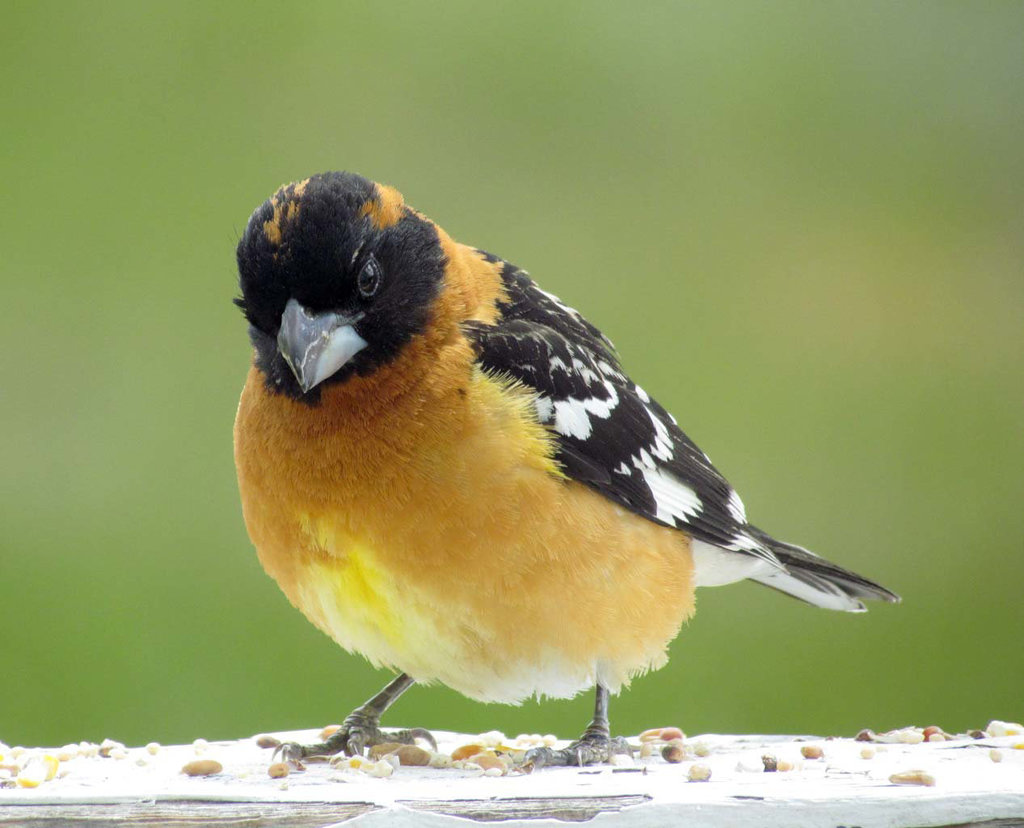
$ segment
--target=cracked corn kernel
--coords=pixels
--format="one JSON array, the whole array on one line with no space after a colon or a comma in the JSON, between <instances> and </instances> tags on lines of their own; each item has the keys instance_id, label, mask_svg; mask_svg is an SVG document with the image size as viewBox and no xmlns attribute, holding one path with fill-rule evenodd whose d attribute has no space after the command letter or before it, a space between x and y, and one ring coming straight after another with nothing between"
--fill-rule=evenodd
<instances>
[{"instance_id":1,"label":"cracked corn kernel","mask_svg":"<svg viewBox=\"0 0 1024 828\"><path fill-rule=\"evenodd\" d=\"M32 757L18 773L16 781L20 787L31 788L37 787L44 782L53 780L56 776L61 762L53 755L44 755Z\"/></svg>"},{"instance_id":2,"label":"cracked corn kernel","mask_svg":"<svg viewBox=\"0 0 1024 828\"><path fill-rule=\"evenodd\" d=\"M451 757L453 761L461 761L484 751L484 745L477 743L460 746L451 752Z\"/></svg>"},{"instance_id":3,"label":"cracked corn kernel","mask_svg":"<svg viewBox=\"0 0 1024 828\"><path fill-rule=\"evenodd\" d=\"M376 762L366 764L361 768L368 776L379 778L387 778L394 774L395 768L387 759L382 759Z\"/></svg>"},{"instance_id":4,"label":"cracked corn kernel","mask_svg":"<svg viewBox=\"0 0 1024 828\"><path fill-rule=\"evenodd\" d=\"M288 776L290 772L290 769L287 763L281 762L271 764L268 768L268 775L272 778L283 778Z\"/></svg>"},{"instance_id":5,"label":"cracked corn kernel","mask_svg":"<svg viewBox=\"0 0 1024 828\"><path fill-rule=\"evenodd\" d=\"M485 753L480 753L471 757L468 761L477 765L484 769L485 772L496 768L502 775L506 770L506 765L496 755Z\"/></svg>"},{"instance_id":6,"label":"cracked corn kernel","mask_svg":"<svg viewBox=\"0 0 1024 828\"><path fill-rule=\"evenodd\" d=\"M804 758L809 759L821 759L823 756L823 751L821 747L816 745L805 745L801 747L801 753Z\"/></svg>"}]
</instances>

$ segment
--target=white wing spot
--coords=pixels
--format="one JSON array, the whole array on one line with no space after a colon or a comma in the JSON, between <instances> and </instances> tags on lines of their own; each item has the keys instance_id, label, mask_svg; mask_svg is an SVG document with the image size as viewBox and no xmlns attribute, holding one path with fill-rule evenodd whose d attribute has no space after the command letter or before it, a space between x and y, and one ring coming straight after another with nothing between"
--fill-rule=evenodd
<instances>
[{"instance_id":1,"label":"white wing spot","mask_svg":"<svg viewBox=\"0 0 1024 828\"><path fill-rule=\"evenodd\" d=\"M684 520L688 517L695 517L702 511L703 504L694 490L674 477L657 469L642 468L638 465L645 481L655 500L657 519L672 525L676 519ZM636 466L638 461L634 460Z\"/></svg>"},{"instance_id":2,"label":"white wing spot","mask_svg":"<svg viewBox=\"0 0 1024 828\"><path fill-rule=\"evenodd\" d=\"M727 502L727 507L730 514L739 524L747 524L747 519L744 504L736 491L730 488L730 493Z\"/></svg>"},{"instance_id":3,"label":"white wing spot","mask_svg":"<svg viewBox=\"0 0 1024 828\"><path fill-rule=\"evenodd\" d=\"M610 399L604 400L591 397L583 399L572 397L554 402L554 427L561 434L583 440L588 439L592 432L591 416L607 420L619 402L619 397L613 385L605 380L604 384L610 395Z\"/></svg>"}]
</instances>

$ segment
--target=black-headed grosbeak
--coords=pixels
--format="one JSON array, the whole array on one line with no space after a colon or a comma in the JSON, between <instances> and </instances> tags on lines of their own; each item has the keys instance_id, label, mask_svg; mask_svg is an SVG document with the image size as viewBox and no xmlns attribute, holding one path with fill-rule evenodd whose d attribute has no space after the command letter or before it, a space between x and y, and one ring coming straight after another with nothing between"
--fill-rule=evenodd
<instances>
[{"instance_id":1,"label":"black-headed grosbeak","mask_svg":"<svg viewBox=\"0 0 1024 828\"><path fill-rule=\"evenodd\" d=\"M534 765L601 761L624 746L609 736L607 698L636 675L665 664L667 645L694 611L694 588L751 579L820 607L860 612L863 599L898 600L892 591L796 546L778 541L748 522L742 500L670 414L625 374L611 342L576 311L537 286L523 270L491 254L453 241L443 229L405 204L400 192L349 173L331 172L282 187L252 215L237 250L242 306L255 352L235 423L235 454L245 522L263 566L297 608L339 644L401 674L377 696L355 710L325 744L284 747L289 759L344 750L351 754L380 741L430 736L420 729L385 735L378 729L380 715L413 683L439 681L478 701L516 702L534 694L565 698L596 685L596 715L580 740L564 750L538 749L528 758Z\"/></svg>"}]
</instances>

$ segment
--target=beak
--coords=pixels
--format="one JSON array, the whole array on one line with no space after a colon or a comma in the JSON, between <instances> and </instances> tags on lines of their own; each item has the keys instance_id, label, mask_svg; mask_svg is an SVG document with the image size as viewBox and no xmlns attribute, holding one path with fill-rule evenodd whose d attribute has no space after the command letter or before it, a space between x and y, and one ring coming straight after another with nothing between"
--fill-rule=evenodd
<instances>
[{"instance_id":1,"label":"beak","mask_svg":"<svg viewBox=\"0 0 1024 828\"><path fill-rule=\"evenodd\" d=\"M334 374L357 353L368 344L356 331L354 326L362 318L362 314L347 315L334 312L312 313L293 298L288 301L282 317L277 340L279 351L291 369L304 393Z\"/></svg>"}]
</instances>

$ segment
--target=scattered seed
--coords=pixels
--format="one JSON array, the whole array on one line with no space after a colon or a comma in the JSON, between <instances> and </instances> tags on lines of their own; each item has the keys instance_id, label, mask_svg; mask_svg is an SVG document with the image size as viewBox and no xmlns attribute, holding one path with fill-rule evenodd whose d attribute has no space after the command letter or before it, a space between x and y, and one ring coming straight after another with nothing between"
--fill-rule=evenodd
<instances>
[{"instance_id":1,"label":"scattered seed","mask_svg":"<svg viewBox=\"0 0 1024 828\"><path fill-rule=\"evenodd\" d=\"M268 769L268 775L272 778L283 778L288 776L290 772L290 769L287 763L283 762L278 762L270 765Z\"/></svg>"},{"instance_id":2,"label":"scattered seed","mask_svg":"<svg viewBox=\"0 0 1024 828\"><path fill-rule=\"evenodd\" d=\"M496 755L485 753L480 753L471 757L468 761L477 765L486 771L496 769L503 773L507 770L505 765Z\"/></svg>"},{"instance_id":3,"label":"scattered seed","mask_svg":"<svg viewBox=\"0 0 1024 828\"><path fill-rule=\"evenodd\" d=\"M484 748L483 744L469 744L456 748L451 754L452 760L457 761L467 759L479 753L483 752Z\"/></svg>"},{"instance_id":4,"label":"scattered seed","mask_svg":"<svg viewBox=\"0 0 1024 828\"><path fill-rule=\"evenodd\" d=\"M558 737L553 734L545 734L542 738L543 745L548 747L552 747L556 745L558 741Z\"/></svg>"},{"instance_id":5,"label":"scattered seed","mask_svg":"<svg viewBox=\"0 0 1024 828\"><path fill-rule=\"evenodd\" d=\"M703 742L697 742L693 749L696 756L703 758L709 756L711 752L710 746Z\"/></svg>"},{"instance_id":6,"label":"scattered seed","mask_svg":"<svg viewBox=\"0 0 1024 828\"><path fill-rule=\"evenodd\" d=\"M801 753L804 758L809 759L821 759L823 756L823 751L821 747L816 745L805 745L801 747Z\"/></svg>"},{"instance_id":7,"label":"scattered seed","mask_svg":"<svg viewBox=\"0 0 1024 828\"><path fill-rule=\"evenodd\" d=\"M428 766L430 759L430 753L426 750L415 745L400 745L394 752L401 765L410 766Z\"/></svg>"},{"instance_id":8,"label":"scattered seed","mask_svg":"<svg viewBox=\"0 0 1024 828\"><path fill-rule=\"evenodd\" d=\"M378 760L402 747L402 743L392 742L385 742L371 746L368 752L369 758L374 760Z\"/></svg>"},{"instance_id":9,"label":"scattered seed","mask_svg":"<svg viewBox=\"0 0 1024 828\"><path fill-rule=\"evenodd\" d=\"M320 731L319 737L321 741L325 741L341 729L341 725L333 724L325 727Z\"/></svg>"},{"instance_id":10,"label":"scattered seed","mask_svg":"<svg viewBox=\"0 0 1024 828\"><path fill-rule=\"evenodd\" d=\"M889 781L894 784L903 785L935 786L935 778L926 772L921 770L911 770L893 774L889 777Z\"/></svg>"},{"instance_id":11,"label":"scattered seed","mask_svg":"<svg viewBox=\"0 0 1024 828\"><path fill-rule=\"evenodd\" d=\"M861 758L867 760L874 758L875 754L875 749L866 747L861 750L860 753Z\"/></svg>"},{"instance_id":12,"label":"scattered seed","mask_svg":"<svg viewBox=\"0 0 1024 828\"><path fill-rule=\"evenodd\" d=\"M448 768L452 767L453 761L450 755L442 753L432 753L428 765L433 768Z\"/></svg>"},{"instance_id":13,"label":"scattered seed","mask_svg":"<svg viewBox=\"0 0 1024 828\"><path fill-rule=\"evenodd\" d=\"M707 782L711 777L711 769L707 764L695 763L688 769L688 779L692 782Z\"/></svg>"},{"instance_id":14,"label":"scattered seed","mask_svg":"<svg viewBox=\"0 0 1024 828\"><path fill-rule=\"evenodd\" d=\"M209 746L208 741L202 738L197 738L193 743L193 747L195 755L201 755L206 752Z\"/></svg>"},{"instance_id":15,"label":"scattered seed","mask_svg":"<svg viewBox=\"0 0 1024 828\"><path fill-rule=\"evenodd\" d=\"M967 735L973 739L983 739L988 737L988 734L983 730L970 730Z\"/></svg>"},{"instance_id":16,"label":"scattered seed","mask_svg":"<svg viewBox=\"0 0 1024 828\"><path fill-rule=\"evenodd\" d=\"M996 749L991 749L989 752L989 757L993 763L997 763L1001 762L1003 758L1002 752Z\"/></svg>"},{"instance_id":17,"label":"scattered seed","mask_svg":"<svg viewBox=\"0 0 1024 828\"><path fill-rule=\"evenodd\" d=\"M224 769L220 762L212 759L200 759L190 761L182 767L181 772L191 777L202 776L210 776L221 772Z\"/></svg>"},{"instance_id":18,"label":"scattered seed","mask_svg":"<svg viewBox=\"0 0 1024 828\"><path fill-rule=\"evenodd\" d=\"M98 751L99 755L105 758L109 758L113 749L124 749L125 745L119 742L106 738L99 746Z\"/></svg>"},{"instance_id":19,"label":"scattered seed","mask_svg":"<svg viewBox=\"0 0 1024 828\"><path fill-rule=\"evenodd\" d=\"M268 734L263 734L256 737L256 743L259 748L265 749L276 748L281 745L281 740ZM150 745L147 745L147 749L149 749Z\"/></svg>"},{"instance_id":20,"label":"scattered seed","mask_svg":"<svg viewBox=\"0 0 1024 828\"><path fill-rule=\"evenodd\" d=\"M615 767L630 767L635 765L635 762L633 758L630 754L622 753L615 753L610 756L608 762Z\"/></svg>"},{"instance_id":21,"label":"scattered seed","mask_svg":"<svg viewBox=\"0 0 1024 828\"><path fill-rule=\"evenodd\" d=\"M898 734L898 742L905 744L919 744L925 741L925 737L923 732L916 729L905 729L897 732Z\"/></svg>"},{"instance_id":22,"label":"scattered seed","mask_svg":"<svg viewBox=\"0 0 1024 828\"><path fill-rule=\"evenodd\" d=\"M117 760L122 760L127 758L128 754L127 750L123 748L112 748L109 753L109 758Z\"/></svg>"},{"instance_id":23,"label":"scattered seed","mask_svg":"<svg viewBox=\"0 0 1024 828\"><path fill-rule=\"evenodd\" d=\"M792 771L794 767L793 763L786 760L778 760L777 765L777 772L787 772Z\"/></svg>"},{"instance_id":24,"label":"scattered seed","mask_svg":"<svg viewBox=\"0 0 1024 828\"><path fill-rule=\"evenodd\" d=\"M160 751L161 745L156 742L149 742L145 747L146 751L151 755L155 756Z\"/></svg>"},{"instance_id":25,"label":"scattered seed","mask_svg":"<svg viewBox=\"0 0 1024 828\"><path fill-rule=\"evenodd\" d=\"M682 762L686 755L686 751L681 742L674 741L665 745L662 749L661 754L663 759L670 763L676 764Z\"/></svg>"},{"instance_id":26,"label":"scattered seed","mask_svg":"<svg viewBox=\"0 0 1024 828\"><path fill-rule=\"evenodd\" d=\"M36 788L46 780L47 769L41 762L33 761L29 761L24 768L20 770L16 778L17 785L24 788Z\"/></svg>"},{"instance_id":27,"label":"scattered seed","mask_svg":"<svg viewBox=\"0 0 1024 828\"><path fill-rule=\"evenodd\" d=\"M1016 722L1007 722L998 720L994 720L989 723L986 729L989 735L995 737L1024 735L1024 725Z\"/></svg>"},{"instance_id":28,"label":"scattered seed","mask_svg":"<svg viewBox=\"0 0 1024 828\"><path fill-rule=\"evenodd\" d=\"M876 736L875 732L869 729L863 729L855 736L855 741L868 742L876 741L877 736Z\"/></svg>"},{"instance_id":29,"label":"scattered seed","mask_svg":"<svg viewBox=\"0 0 1024 828\"><path fill-rule=\"evenodd\" d=\"M487 747L496 747L506 742L508 738L501 732L496 730L480 734L478 738L478 744ZM537 742L541 741L539 734L534 734L528 738Z\"/></svg>"},{"instance_id":30,"label":"scattered seed","mask_svg":"<svg viewBox=\"0 0 1024 828\"><path fill-rule=\"evenodd\" d=\"M362 770L372 777L383 778L387 778L394 774L395 769L393 765L384 758L371 764L369 763L363 766Z\"/></svg>"},{"instance_id":31,"label":"scattered seed","mask_svg":"<svg viewBox=\"0 0 1024 828\"><path fill-rule=\"evenodd\" d=\"M484 776L493 777L499 777L505 774L505 768L491 767L484 770Z\"/></svg>"},{"instance_id":32,"label":"scattered seed","mask_svg":"<svg viewBox=\"0 0 1024 828\"><path fill-rule=\"evenodd\" d=\"M654 743L650 742L643 742L639 748L639 754L641 758L647 758L653 755L655 748Z\"/></svg>"}]
</instances>

